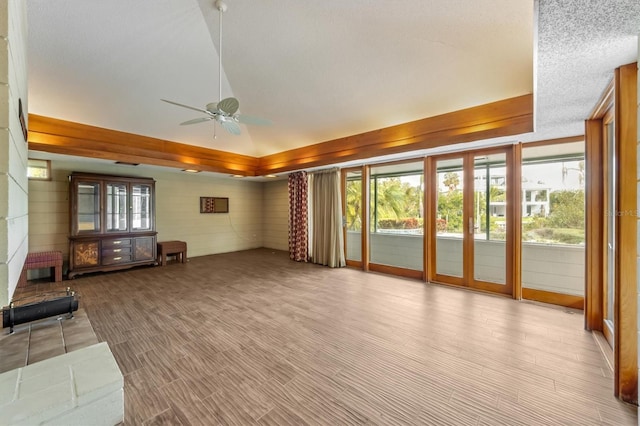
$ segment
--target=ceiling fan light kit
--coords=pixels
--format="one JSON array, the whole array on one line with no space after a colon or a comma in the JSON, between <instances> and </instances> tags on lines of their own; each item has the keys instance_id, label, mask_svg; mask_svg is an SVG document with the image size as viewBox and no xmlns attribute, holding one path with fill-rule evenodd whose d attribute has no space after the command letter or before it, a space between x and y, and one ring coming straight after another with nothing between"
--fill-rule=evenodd
<instances>
[{"instance_id":1,"label":"ceiling fan light kit","mask_svg":"<svg viewBox=\"0 0 640 426\"><path fill-rule=\"evenodd\" d=\"M204 109L190 106L165 99L160 100L174 105L204 113L206 116L193 119L180 123L180 125L188 125L200 123L214 120L214 138L216 138L215 131L215 124L216 122L228 132L234 135L240 135L241 131L239 123L257 125L271 125L270 120L238 114L239 102L235 97L229 97L222 100L222 14L227 11L227 6L225 2L221 0L216 0L214 4L219 13L220 18L219 23L220 36L219 41L219 101L216 103L208 103Z\"/></svg>"}]
</instances>

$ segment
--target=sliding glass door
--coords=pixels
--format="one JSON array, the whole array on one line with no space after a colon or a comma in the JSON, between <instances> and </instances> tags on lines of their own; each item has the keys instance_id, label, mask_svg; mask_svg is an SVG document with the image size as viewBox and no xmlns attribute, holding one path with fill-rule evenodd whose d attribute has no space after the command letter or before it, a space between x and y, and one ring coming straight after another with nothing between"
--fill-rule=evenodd
<instances>
[{"instance_id":1,"label":"sliding glass door","mask_svg":"<svg viewBox=\"0 0 640 426\"><path fill-rule=\"evenodd\" d=\"M432 237L430 247L431 280L507 294L512 294L511 272L512 255L507 246L512 243L511 208L507 195L508 175L511 165L509 161L510 147L505 149L434 157L433 177L430 192L435 211L430 224Z\"/></svg>"},{"instance_id":2,"label":"sliding glass door","mask_svg":"<svg viewBox=\"0 0 640 426\"><path fill-rule=\"evenodd\" d=\"M345 253L347 264L351 266L362 267L363 254L362 252L363 222L365 215L363 192L363 173L361 168L343 170L344 194L344 215L343 222L345 234Z\"/></svg>"}]
</instances>

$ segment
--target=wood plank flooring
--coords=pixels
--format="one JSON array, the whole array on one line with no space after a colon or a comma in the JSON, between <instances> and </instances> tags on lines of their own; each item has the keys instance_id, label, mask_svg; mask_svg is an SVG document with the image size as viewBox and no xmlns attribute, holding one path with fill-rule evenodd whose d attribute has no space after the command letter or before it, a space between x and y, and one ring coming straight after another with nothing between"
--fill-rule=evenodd
<instances>
[{"instance_id":1,"label":"wood plank flooring","mask_svg":"<svg viewBox=\"0 0 640 426\"><path fill-rule=\"evenodd\" d=\"M636 409L613 398L612 374L591 333L584 331L582 312L558 308L349 269L334 269L289 261L286 253L262 249L243 252L193 258L187 263L82 277L62 283L75 289L100 341L108 341L125 377L125 424L146 425L273 425L430 424L489 425L552 424L583 425L594 424L637 425Z\"/></svg>"}]
</instances>

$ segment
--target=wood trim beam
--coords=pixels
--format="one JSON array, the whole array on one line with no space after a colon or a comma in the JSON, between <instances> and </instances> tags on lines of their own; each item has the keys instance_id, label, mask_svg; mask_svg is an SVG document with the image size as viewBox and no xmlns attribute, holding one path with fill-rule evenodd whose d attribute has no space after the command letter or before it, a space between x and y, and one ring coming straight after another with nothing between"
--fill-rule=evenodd
<instances>
[{"instance_id":1,"label":"wood trim beam","mask_svg":"<svg viewBox=\"0 0 640 426\"><path fill-rule=\"evenodd\" d=\"M552 292L527 288L522 288L522 298L528 300L532 300L566 307L576 309L583 310L585 301L583 297Z\"/></svg>"},{"instance_id":2,"label":"wood trim beam","mask_svg":"<svg viewBox=\"0 0 640 426\"><path fill-rule=\"evenodd\" d=\"M514 299L519 300L522 298L522 260L521 256L522 252L522 154L522 143L513 146L510 152L507 154L510 158L510 165L508 169L511 175L509 183L507 200L511 203L511 212L512 218L507 220L510 225L512 234L507 243L512 245L512 249L507 248L507 253L511 255L507 265L511 267L511 273L507 275L507 280L510 280L512 284L512 295Z\"/></svg>"},{"instance_id":3,"label":"wood trim beam","mask_svg":"<svg viewBox=\"0 0 640 426\"><path fill-rule=\"evenodd\" d=\"M435 207L431 201L432 193L433 191L431 183L433 175L433 161L431 157L425 157L423 160L423 180L424 184L423 195L424 217L423 222L423 268L425 281L431 280L433 268L431 264L431 252L436 248L433 244L432 229L431 225L434 220L435 214L433 210Z\"/></svg>"},{"instance_id":4,"label":"wood trim beam","mask_svg":"<svg viewBox=\"0 0 640 426\"><path fill-rule=\"evenodd\" d=\"M604 297L602 283L605 278L604 265L605 252L604 247L604 230L606 226L606 221L604 199L604 176L603 164L606 160L603 150L604 143L603 138L603 124L602 119L591 119L585 121L585 184L586 188L585 195L585 315L585 329L602 331L603 318L602 301Z\"/></svg>"},{"instance_id":5,"label":"wood trim beam","mask_svg":"<svg viewBox=\"0 0 640 426\"><path fill-rule=\"evenodd\" d=\"M420 271L409 269L373 263L369 263L369 270L375 272L383 273L393 275L419 280L424 280L424 275L423 271Z\"/></svg>"},{"instance_id":6,"label":"wood trim beam","mask_svg":"<svg viewBox=\"0 0 640 426\"><path fill-rule=\"evenodd\" d=\"M299 169L322 166L341 162L424 149L478 140L519 134L533 131L533 96L529 94L428 118L330 141L262 157L257 174L279 173Z\"/></svg>"},{"instance_id":7,"label":"wood trim beam","mask_svg":"<svg viewBox=\"0 0 640 426\"><path fill-rule=\"evenodd\" d=\"M254 176L258 165L258 158L241 155L158 139L61 120L29 114L29 149L39 151L68 155L179 168L191 168L204 171Z\"/></svg>"},{"instance_id":8,"label":"wood trim beam","mask_svg":"<svg viewBox=\"0 0 640 426\"><path fill-rule=\"evenodd\" d=\"M589 116L590 119L594 119L603 118L606 113L610 107L613 103L614 97L614 80L612 79L607 86L601 95L598 101L591 112Z\"/></svg>"},{"instance_id":9,"label":"wood trim beam","mask_svg":"<svg viewBox=\"0 0 640 426\"><path fill-rule=\"evenodd\" d=\"M31 114L29 116L29 149L53 153L180 168L192 168L204 171L259 176L333 164L346 161L431 148L471 141L519 134L533 131L533 96L529 94L364 133L258 158L153 138Z\"/></svg>"},{"instance_id":10,"label":"wood trim beam","mask_svg":"<svg viewBox=\"0 0 640 426\"><path fill-rule=\"evenodd\" d=\"M618 190L618 211L616 215L618 243L616 261L617 276L615 294L614 332L615 380L615 389L622 400L636 405L638 400L637 317L638 284L637 277L637 150L638 135L637 128L637 63L632 63L616 69L615 102L615 121L616 143L619 150L617 174Z\"/></svg>"},{"instance_id":11,"label":"wood trim beam","mask_svg":"<svg viewBox=\"0 0 640 426\"><path fill-rule=\"evenodd\" d=\"M585 135L577 135L573 136L560 138L548 139L530 142L523 143L523 148L527 148L539 146L543 146L567 143L577 142L581 142L585 140Z\"/></svg>"},{"instance_id":12,"label":"wood trim beam","mask_svg":"<svg viewBox=\"0 0 640 426\"><path fill-rule=\"evenodd\" d=\"M369 165L363 165L361 169L362 183L362 195L361 193L362 207L361 209L362 213L361 221L362 225L361 242L361 256L363 265L362 266L363 271L369 271L370 260L369 241L370 219L370 180L370 174L371 170Z\"/></svg>"}]
</instances>

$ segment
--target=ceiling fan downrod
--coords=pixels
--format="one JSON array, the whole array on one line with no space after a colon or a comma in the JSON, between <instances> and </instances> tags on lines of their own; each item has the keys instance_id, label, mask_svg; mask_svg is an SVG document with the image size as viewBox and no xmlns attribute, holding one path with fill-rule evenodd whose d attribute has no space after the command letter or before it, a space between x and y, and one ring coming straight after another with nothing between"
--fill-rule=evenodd
<instances>
[{"instance_id":1,"label":"ceiling fan downrod","mask_svg":"<svg viewBox=\"0 0 640 426\"><path fill-rule=\"evenodd\" d=\"M218 50L219 56L219 101L223 100L222 99L221 91L222 89L222 17L223 13L227 11L227 6L225 2L221 0L216 0L214 4L217 9L218 9L219 13L219 52Z\"/></svg>"}]
</instances>

